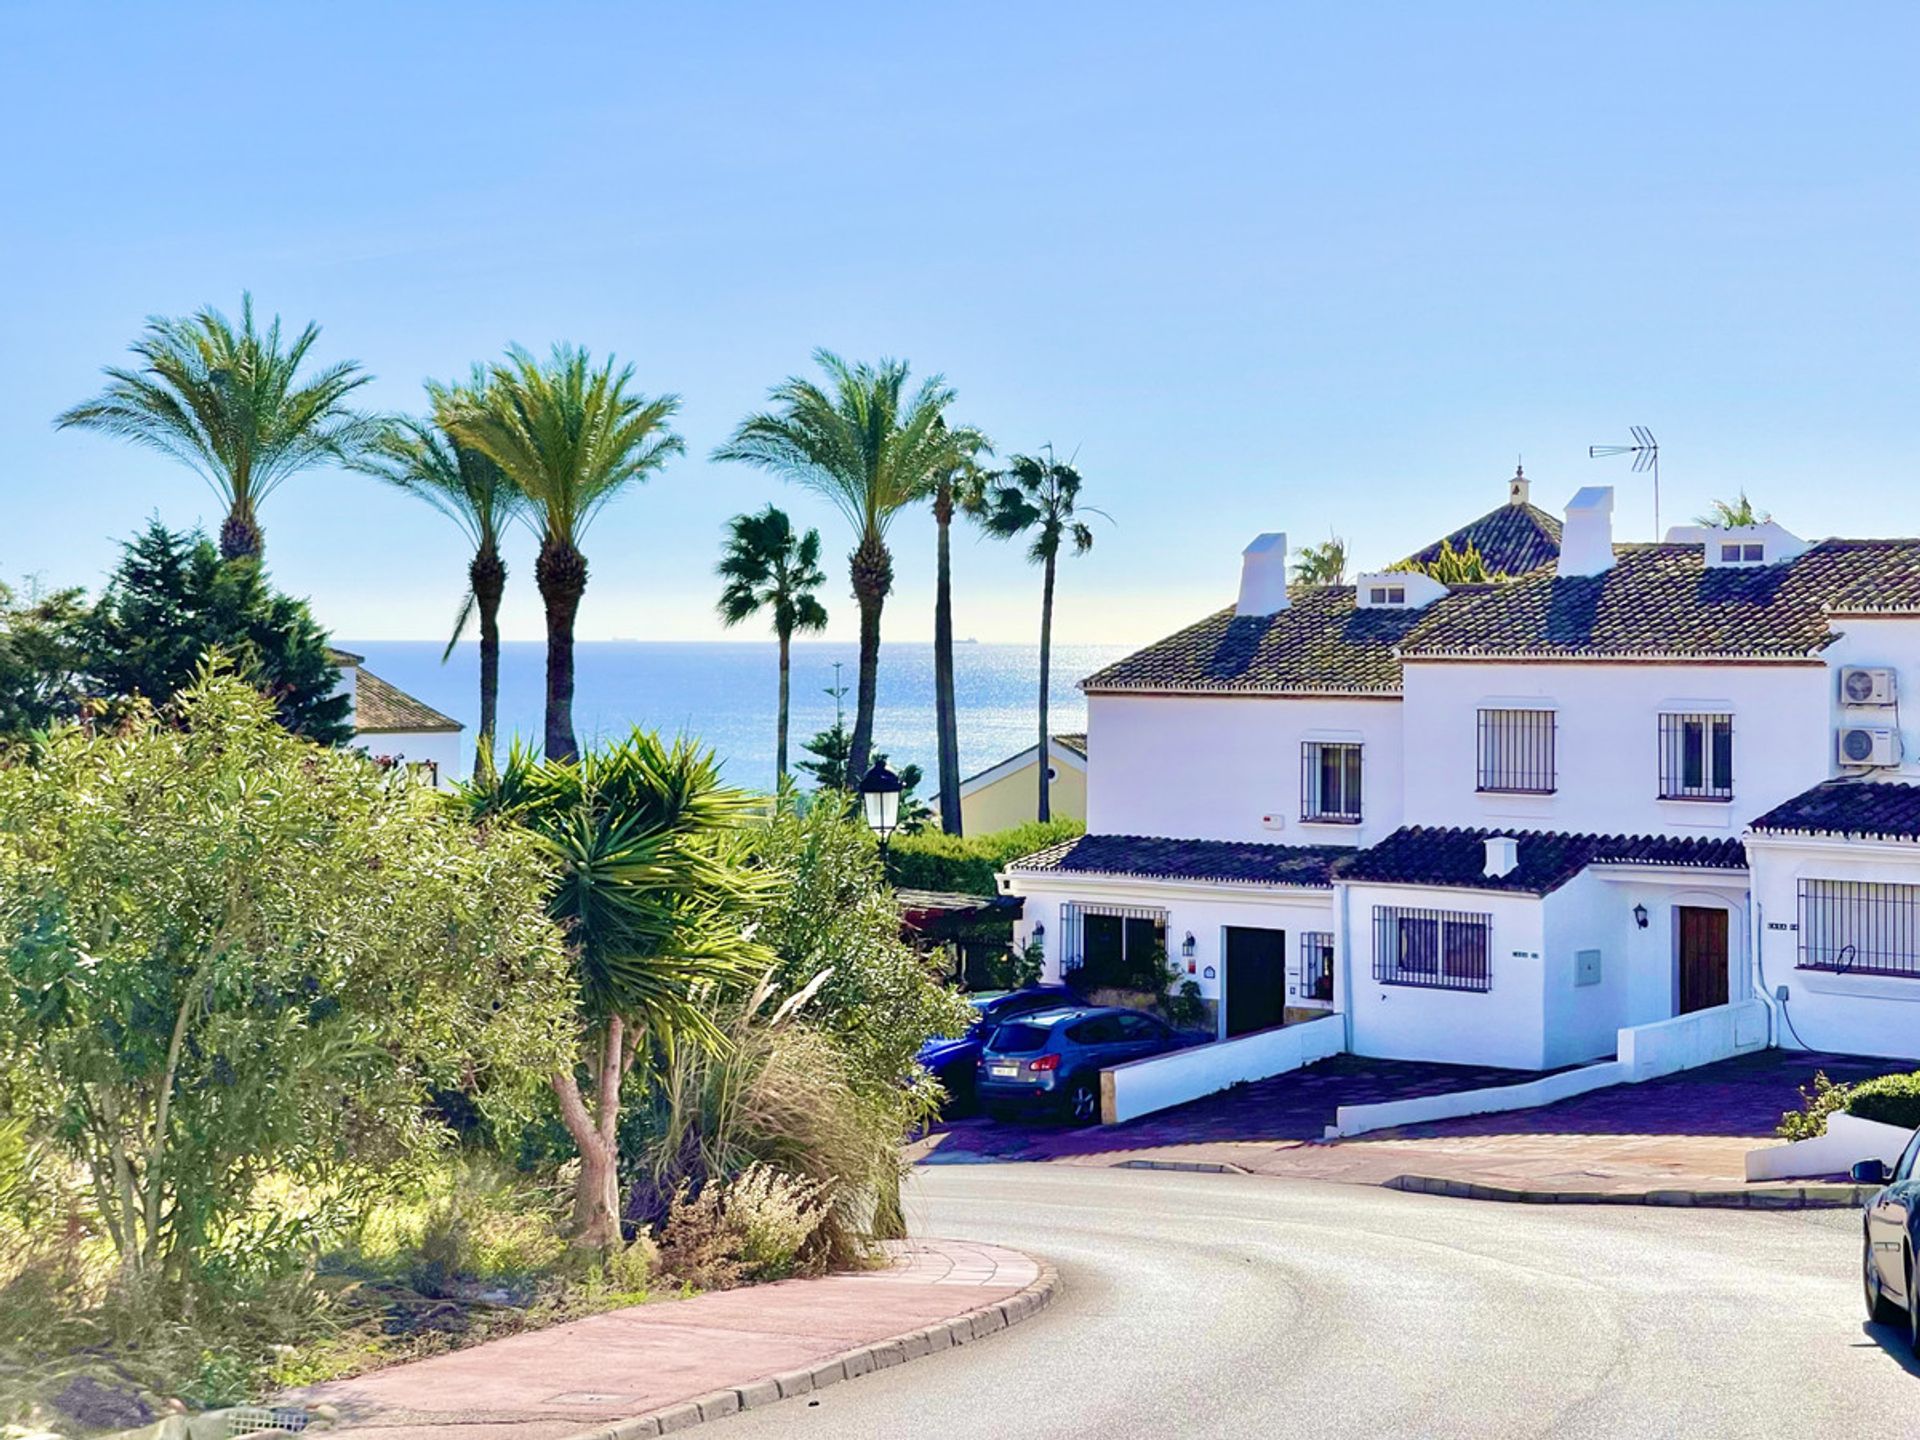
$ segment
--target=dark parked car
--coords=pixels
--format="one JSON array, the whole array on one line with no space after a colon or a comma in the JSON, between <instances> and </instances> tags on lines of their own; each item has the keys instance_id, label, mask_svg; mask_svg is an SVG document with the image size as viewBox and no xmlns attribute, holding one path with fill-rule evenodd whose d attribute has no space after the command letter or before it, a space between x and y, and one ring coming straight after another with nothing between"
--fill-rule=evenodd
<instances>
[{"instance_id":1,"label":"dark parked car","mask_svg":"<svg viewBox=\"0 0 1920 1440\"><path fill-rule=\"evenodd\" d=\"M1856 1183L1883 1186L1866 1206L1864 1217L1863 1279L1868 1316L1875 1322L1902 1327L1916 1356L1920 1356L1920 1289L1916 1266L1920 1250L1920 1167L1920 1133L1918 1129L1891 1170L1879 1159L1856 1163L1851 1174Z\"/></svg>"},{"instance_id":2,"label":"dark parked car","mask_svg":"<svg viewBox=\"0 0 1920 1440\"><path fill-rule=\"evenodd\" d=\"M962 1037L929 1039L917 1055L918 1063L941 1080L950 1098L949 1110L964 1111L973 1104L976 1069L985 1037L1004 1021L1032 1012L1073 1003L1074 997L1064 985L1039 985L1012 991L979 992L967 998L977 1014Z\"/></svg>"},{"instance_id":3,"label":"dark parked car","mask_svg":"<svg viewBox=\"0 0 1920 1440\"><path fill-rule=\"evenodd\" d=\"M1073 1006L1040 1011L1000 1025L988 1038L977 1069L976 1090L982 1105L997 1118L1048 1111L1082 1125L1099 1120L1101 1069L1183 1047L1203 1037L1184 1035L1156 1016L1125 1008Z\"/></svg>"}]
</instances>

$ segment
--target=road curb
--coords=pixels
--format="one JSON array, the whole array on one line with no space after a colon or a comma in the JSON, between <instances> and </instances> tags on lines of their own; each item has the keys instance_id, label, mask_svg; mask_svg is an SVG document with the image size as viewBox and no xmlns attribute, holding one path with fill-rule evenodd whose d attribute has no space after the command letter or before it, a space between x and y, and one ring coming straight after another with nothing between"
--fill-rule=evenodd
<instances>
[{"instance_id":1,"label":"road curb","mask_svg":"<svg viewBox=\"0 0 1920 1440\"><path fill-rule=\"evenodd\" d=\"M1016 1294L922 1329L877 1341L827 1358L810 1368L757 1378L639 1416L599 1424L570 1435L565 1440L634 1440L674 1433L723 1416L762 1407L973 1342L1026 1320L1051 1304L1059 1289L1059 1274L1051 1264L1035 1258L1039 1273L1035 1280Z\"/></svg>"},{"instance_id":2,"label":"road curb","mask_svg":"<svg viewBox=\"0 0 1920 1440\"><path fill-rule=\"evenodd\" d=\"M1833 1184L1786 1187L1773 1186L1734 1190L1655 1190L1640 1192L1560 1191L1507 1188L1438 1177L1406 1174L1381 1182L1384 1188L1492 1202L1579 1205L1632 1205L1666 1207L1780 1210L1860 1208L1875 1192L1876 1187Z\"/></svg>"},{"instance_id":3,"label":"road curb","mask_svg":"<svg viewBox=\"0 0 1920 1440\"><path fill-rule=\"evenodd\" d=\"M1131 1159L1114 1163L1106 1168L1245 1175L1251 1173L1241 1166L1224 1162L1175 1161L1150 1159Z\"/></svg>"}]
</instances>

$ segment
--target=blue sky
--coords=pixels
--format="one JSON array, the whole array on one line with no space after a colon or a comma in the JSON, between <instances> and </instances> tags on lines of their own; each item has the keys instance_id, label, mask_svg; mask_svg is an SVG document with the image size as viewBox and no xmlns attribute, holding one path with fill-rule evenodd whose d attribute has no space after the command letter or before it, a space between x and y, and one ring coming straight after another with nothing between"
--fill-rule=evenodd
<instances>
[{"instance_id":1,"label":"blue sky","mask_svg":"<svg viewBox=\"0 0 1920 1440\"><path fill-rule=\"evenodd\" d=\"M1662 438L1668 524L1743 486L1800 534L1920 533L1920 113L1911 92L1920 16L1911 6L1702 5L491 6L18 6L8 10L0 356L0 576L94 585L145 516L217 525L219 507L188 472L111 440L51 430L52 415L90 394L149 314L240 302L323 324L322 356L358 358L380 378L366 398L385 409L417 407L421 378L454 376L507 344L571 339L633 361L642 388L680 392L689 457L606 513L591 532L582 637L703 638L717 634L710 569L725 516L774 498L827 539L834 634L852 634L839 521L809 497L704 456L815 345L945 372L1001 448L1077 451L1091 500L1115 517L1063 578L1058 633L1077 641L1144 641L1225 601L1251 534L1347 535L1362 564L1388 561L1498 502L1517 453L1553 510L1580 484L1617 483L1619 533L1652 533L1645 485L1584 449L1643 422ZM464 580L459 535L430 510L352 476L315 472L285 485L263 511L272 570L344 638L438 637ZM958 628L986 640L1030 638L1039 582L1015 548L962 536ZM917 515L898 525L890 636L930 634L932 524ZM506 620L510 637L540 633L529 543L518 543Z\"/></svg>"}]
</instances>

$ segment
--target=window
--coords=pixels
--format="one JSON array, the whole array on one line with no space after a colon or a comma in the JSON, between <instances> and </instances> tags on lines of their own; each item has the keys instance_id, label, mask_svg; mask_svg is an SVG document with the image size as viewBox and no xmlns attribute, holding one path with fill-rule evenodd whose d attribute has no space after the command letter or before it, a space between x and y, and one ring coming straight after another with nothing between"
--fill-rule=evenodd
<instances>
[{"instance_id":1,"label":"window","mask_svg":"<svg viewBox=\"0 0 1920 1440\"><path fill-rule=\"evenodd\" d=\"M1062 978L1079 971L1075 983L1082 987L1109 985L1125 988L1147 988L1158 984L1165 961L1167 912L1159 908L1065 904L1061 907L1063 942L1061 965Z\"/></svg>"},{"instance_id":2,"label":"window","mask_svg":"<svg viewBox=\"0 0 1920 1440\"><path fill-rule=\"evenodd\" d=\"M1376 606L1387 605L1403 605L1405 601L1405 586L1371 586L1369 590L1369 603Z\"/></svg>"},{"instance_id":3,"label":"window","mask_svg":"<svg viewBox=\"0 0 1920 1440\"><path fill-rule=\"evenodd\" d=\"M1333 971L1334 951L1332 934L1327 932L1305 932L1300 937L1300 959L1299 998L1309 1000L1331 1002L1333 998Z\"/></svg>"},{"instance_id":4,"label":"window","mask_svg":"<svg viewBox=\"0 0 1920 1440\"><path fill-rule=\"evenodd\" d=\"M1301 820L1305 821L1356 824L1361 820L1362 747L1358 744L1308 741L1302 744Z\"/></svg>"},{"instance_id":5,"label":"window","mask_svg":"<svg viewBox=\"0 0 1920 1440\"><path fill-rule=\"evenodd\" d=\"M1152 1017L1140 1014L1128 1014L1118 1017L1120 1038L1128 1043L1144 1043L1157 1041L1163 1038L1167 1027Z\"/></svg>"},{"instance_id":6,"label":"window","mask_svg":"<svg viewBox=\"0 0 1920 1440\"><path fill-rule=\"evenodd\" d=\"M1490 990L1490 914L1379 906L1374 908L1374 980L1384 983L1483 992Z\"/></svg>"},{"instance_id":7,"label":"window","mask_svg":"<svg viewBox=\"0 0 1920 1440\"><path fill-rule=\"evenodd\" d=\"M1891 1177L1891 1182L1896 1184L1903 1183L1913 1177L1916 1165L1920 1160L1920 1132L1917 1132L1897 1161Z\"/></svg>"},{"instance_id":8,"label":"window","mask_svg":"<svg viewBox=\"0 0 1920 1440\"><path fill-rule=\"evenodd\" d=\"M1663 714L1659 716L1660 797L1664 799L1703 800L1731 800L1733 793L1733 716L1725 714Z\"/></svg>"},{"instance_id":9,"label":"window","mask_svg":"<svg viewBox=\"0 0 1920 1440\"><path fill-rule=\"evenodd\" d=\"M1549 794L1556 790L1555 746L1556 718L1553 711L1538 709L1482 709L1478 711L1478 791L1487 792Z\"/></svg>"},{"instance_id":10,"label":"window","mask_svg":"<svg viewBox=\"0 0 1920 1440\"><path fill-rule=\"evenodd\" d=\"M1801 879L1798 888L1798 968L1816 970L1920 979L1920 886L1825 879Z\"/></svg>"},{"instance_id":11,"label":"window","mask_svg":"<svg viewBox=\"0 0 1920 1440\"><path fill-rule=\"evenodd\" d=\"M1722 563L1760 563L1764 561L1764 543L1722 543L1720 547L1720 558Z\"/></svg>"}]
</instances>

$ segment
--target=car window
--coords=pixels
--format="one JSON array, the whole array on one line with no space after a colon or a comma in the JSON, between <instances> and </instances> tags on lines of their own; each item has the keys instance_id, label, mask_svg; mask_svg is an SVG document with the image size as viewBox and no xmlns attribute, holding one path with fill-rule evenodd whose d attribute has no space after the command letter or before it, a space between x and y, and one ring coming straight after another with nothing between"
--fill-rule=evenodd
<instances>
[{"instance_id":1,"label":"car window","mask_svg":"<svg viewBox=\"0 0 1920 1440\"><path fill-rule=\"evenodd\" d=\"M1069 1040L1081 1045L1099 1045L1116 1043L1123 1037L1117 1016L1093 1016L1074 1025L1067 1032Z\"/></svg>"},{"instance_id":2,"label":"car window","mask_svg":"<svg viewBox=\"0 0 1920 1440\"><path fill-rule=\"evenodd\" d=\"M1019 1023L999 1025L988 1043L988 1049L1004 1053L1028 1053L1040 1050L1046 1044L1051 1032L1050 1026Z\"/></svg>"},{"instance_id":3,"label":"car window","mask_svg":"<svg viewBox=\"0 0 1920 1440\"><path fill-rule=\"evenodd\" d=\"M1128 1015L1120 1018L1119 1023L1124 1037L1130 1041L1140 1041L1155 1040L1162 1037L1165 1029L1156 1020L1144 1015Z\"/></svg>"},{"instance_id":4,"label":"car window","mask_svg":"<svg viewBox=\"0 0 1920 1440\"><path fill-rule=\"evenodd\" d=\"M1916 1162L1920 1160L1920 1130L1917 1130L1899 1160L1893 1172L1893 1181L1899 1182L1913 1178Z\"/></svg>"}]
</instances>

